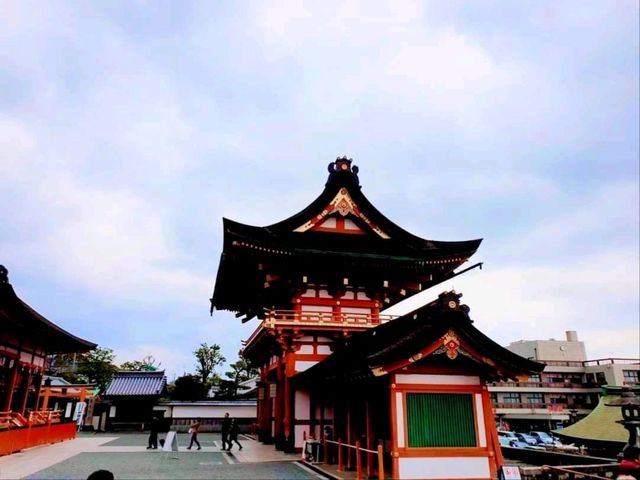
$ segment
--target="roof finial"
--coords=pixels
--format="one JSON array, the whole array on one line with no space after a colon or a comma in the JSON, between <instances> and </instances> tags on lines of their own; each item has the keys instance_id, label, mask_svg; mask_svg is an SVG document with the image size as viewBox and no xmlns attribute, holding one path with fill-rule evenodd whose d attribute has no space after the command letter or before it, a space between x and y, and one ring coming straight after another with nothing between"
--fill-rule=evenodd
<instances>
[{"instance_id":1,"label":"roof finial","mask_svg":"<svg viewBox=\"0 0 640 480\"><path fill-rule=\"evenodd\" d=\"M331 162L328 166L328 170L330 173L328 183L332 180L335 175L344 172L348 172L352 174L355 179L357 185L359 186L359 180L357 175L359 171L358 167L355 165L352 166L353 159L346 156L341 157L337 157L335 162Z\"/></svg>"},{"instance_id":2,"label":"roof finial","mask_svg":"<svg viewBox=\"0 0 640 480\"><path fill-rule=\"evenodd\" d=\"M7 268L2 265L0 265L0 283L9 283L8 275L8 271Z\"/></svg>"}]
</instances>

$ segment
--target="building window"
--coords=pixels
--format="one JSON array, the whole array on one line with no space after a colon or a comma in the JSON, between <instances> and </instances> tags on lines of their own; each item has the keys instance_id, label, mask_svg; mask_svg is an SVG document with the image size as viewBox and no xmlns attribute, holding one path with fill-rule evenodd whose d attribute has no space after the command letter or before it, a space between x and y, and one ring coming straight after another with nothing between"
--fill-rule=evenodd
<instances>
[{"instance_id":1,"label":"building window","mask_svg":"<svg viewBox=\"0 0 640 480\"><path fill-rule=\"evenodd\" d=\"M623 370L623 374L624 382L627 383L638 383L639 377L639 372L635 370Z\"/></svg>"},{"instance_id":2,"label":"building window","mask_svg":"<svg viewBox=\"0 0 640 480\"><path fill-rule=\"evenodd\" d=\"M407 411L408 443L410 447L416 448L433 447L476 447L476 436L473 409L472 395L468 394L409 393L406 395Z\"/></svg>"},{"instance_id":3,"label":"building window","mask_svg":"<svg viewBox=\"0 0 640 480\"><path fill-rule=\"evenodd\" d=\"M531 382L540 382L541 380L540 374L531 374L530 376L529 374L528 381Z\"/></svg>"},{"instance_id":4,"label":"building window","mask_svg":"<svg viewBox=\"0 0 640 480\"><path fill-rule=\"evenodd\" d=\"M497 404L498 400L497 397L497 393L493 392L490 392L490 400L492 404L493 405Z\"/></svg>"},{"instance_id":5,"label":"building window","mask_svg":"<svg viewBox=\"0 0 640 480\"><path fill-rule=\"evenodd\" d=\"M503 394L503 402L506 403L520 403L521 401L521 397L519 393L507 393Z\"/></svg>"},{"instance_id":6,"label":"building window","mask_svg":"<svg viewBox=\"0 0 640 480\"><path fill-rule=\"evenodd\" d=\"M544 403L544 398L542 393L527 393L526 395L527 403Z\"/></svg>"}]
</instances>

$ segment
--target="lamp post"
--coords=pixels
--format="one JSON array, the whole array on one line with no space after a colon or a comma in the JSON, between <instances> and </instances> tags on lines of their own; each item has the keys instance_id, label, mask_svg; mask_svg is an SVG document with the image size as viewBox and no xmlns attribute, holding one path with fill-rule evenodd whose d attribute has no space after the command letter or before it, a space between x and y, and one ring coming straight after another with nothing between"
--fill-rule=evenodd
<instances>
[{"instance_id":1,"label":"lamp post","mask_svg":"<svg viewBox=\"0 0 640 480\"><path fill-rule=\"evenodd\" d=\"M606 406L619 407L621 408L623 420L617 420L629 433L629 438L622 451L622 458L627 460L640 461L640 398L638 398L630 387L621 387L621 397L606 404Z\"/></svg>"}]
</instances>

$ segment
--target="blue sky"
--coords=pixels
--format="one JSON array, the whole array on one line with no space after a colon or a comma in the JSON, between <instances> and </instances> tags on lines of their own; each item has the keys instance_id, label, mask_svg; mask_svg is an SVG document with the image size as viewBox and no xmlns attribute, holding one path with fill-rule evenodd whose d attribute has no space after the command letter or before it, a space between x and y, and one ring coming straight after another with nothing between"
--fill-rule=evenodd
<instances>
[{"instance_id":1,"label":"blue sky","mask_svg":"<svg viewBox=\"0 0 640 480\"><path fill-rule=\"evenodd\" d=\"M120 362L154 354L172 377L195 369L192 351L202 342L220 344L231 362L257 322L242 325L231 313L208 311L222 245L222 216L254 225L269 225L302 209L322 191L328 163L343 154L355 159L365 195L389 218L418 236L439 240L485 239L474 259L486 265L435 290L454 288L463 293L478 327L503 345L519 339L564 338L564 330L577 330L590 358L639 356L639 140L638 1L498 1L288 2L0 2L0 257L18 294L37 310L67 330L116 351Z\"/></svg>"}]
</instances>

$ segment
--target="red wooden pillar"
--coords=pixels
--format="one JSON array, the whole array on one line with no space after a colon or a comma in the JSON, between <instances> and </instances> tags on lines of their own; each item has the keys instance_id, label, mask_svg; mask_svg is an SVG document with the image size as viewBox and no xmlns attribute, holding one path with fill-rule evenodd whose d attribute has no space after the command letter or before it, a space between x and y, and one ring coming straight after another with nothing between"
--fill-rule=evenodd
<instances>
[{"instance_id":1,"label":"red wooden pillar","mask_svg":"<svg viewBox=\"0 0 640 480\"><path fill-rule=\"evenodd\" d=\"M493 409L488 389L486 385L484 385L481 392L484 418L480 420L485 422L485 430L487 437L487 445L489 448L489 456L491 472L493 476L497 476L498 471L504 463L504 462L493 415Z\"/></svg>"},{"instance_id":2,"label":"red wooden pillar","mask_svg":"<svg viewBox=\"0 0 640 480\"><path fill-rule=\"evenodd\" d=\"M365 417L366 439L366 444L365 448L369 450L373 450L373 435L372 420L370 408L370 403L368 397L365 401L365 412L364 410ZM369 452L366 453L366 459L367 477L370 478L371 476L373 460L373 455Z\"/></svg>"},{"instance_id":3,"label":"red wooden pillar","mask_svg":"<svg viewBox=\"0 0 640 480\"><path fill-rule=\"evenodd\" d=\"M274 416L274 436L277 441L279 437L284 436L283 426L284 408L284 370L281 359L278 363L276 375L276 395L273 401L275 401Z\"/></svg>"},{"instance_id":4,"label":"red wooden pillar","mask_svg":"<svg viewBox=\"0 0 640 480\"><path fill-rule=\"evenodd\" d=\"M15 358L13 367L10 374L10 378L8 383L3 406L3 411L10 411L12 403L13 397L14 392L17 381L18 376L18 372L19 360Z\"/></svg>"},{"instance_id":5,"label":"red wooden pillar","mask_svg":"<svg viewBox=\"0 0 640 480\"><path fill-rule=\"evenodd\" d=\"M295 420L296 416L295 407L295 391L290 382L290 378L294 376L296 372L295 367L296 354L293 348L287 351L284 369L284 402L285 400L284 409L284 431L287 444L286 448L295 448Z\"/></svg>"},{"instance_id":6,"label":"red wooden pillar","mask_svg":"<svg viewBox=\"0 0 640 480\"><path fill-rule=\"evenodd\" d=\"M33 376L32 371L29 369L23 377L22 381L23 387L21 393L22 399L21 397L20 402L18 408L18 412L22 415L24 415L26 408L27 402Z\"/></svg>"},{"instance_id":7,"label":"red wooden pillar","mask_svg":"<svg viewBox=\"0 0 640 480\"><path fill-rule=\"evenodd\" d=\"M346 426L347 432L346 430L347 435L346 442L349 445L353 445L353 439L351 427L351 404L350 400L351 399L347 400L346 421ZM346 466L348 470L351 468L351 461L352 455L351 456L352 448L347 448L347 459Z\"/></svg>"}]
</instances>

